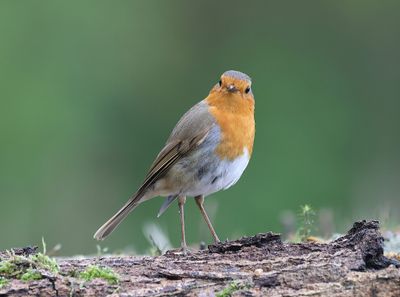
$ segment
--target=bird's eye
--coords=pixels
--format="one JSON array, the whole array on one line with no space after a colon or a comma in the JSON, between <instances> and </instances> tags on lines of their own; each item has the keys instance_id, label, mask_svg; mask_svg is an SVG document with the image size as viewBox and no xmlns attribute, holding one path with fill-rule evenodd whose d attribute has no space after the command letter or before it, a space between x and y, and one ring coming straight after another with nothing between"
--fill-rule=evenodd
<instances>
[{"instance_id":1,"label":"bird's eye","mask_svg":"<svg viewBox=\"0 0 400 297\"><path fill-rule=\"evenodd\" d=\"M245 93L248 94L250 91L250 87L248 87L245 89Z\"/></svg>"},{"instance_id":2,"label":"bird's eye","mask_svg":"<svg viewBox=\"0 0 400 297\"><path fill-rule=\"evenodd\" d=\"M219 80L218 84L220 85L218 86L222 86L222 80Z\"/></svg>"}]
</instances>

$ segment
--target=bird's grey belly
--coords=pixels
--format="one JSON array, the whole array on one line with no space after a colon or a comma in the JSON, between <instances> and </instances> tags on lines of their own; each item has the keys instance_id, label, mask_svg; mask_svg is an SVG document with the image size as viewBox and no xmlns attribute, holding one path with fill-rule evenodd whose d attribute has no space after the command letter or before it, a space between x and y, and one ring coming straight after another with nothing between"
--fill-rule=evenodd
<instances>
[{"instance_id":1,"label":"bird's grey belly","mask_svg":"<svg viewBox=\"0 0 400 297\"><path fill-rule=\"evenodd\" d=\"M190 153L174 164L162 180L158 181L155 187L161 190L158 194L162 196L177 195L195 196L202 195L206 196L223 189L226 189L236 183L245 169L249 161L249 155L247 149L244 149L243 154L234 160L221 159L215 154L215 150L219 142L220 137L219 128L215 127L209 134L205 141L194 151Z\"/></svg>"}]
</instances>

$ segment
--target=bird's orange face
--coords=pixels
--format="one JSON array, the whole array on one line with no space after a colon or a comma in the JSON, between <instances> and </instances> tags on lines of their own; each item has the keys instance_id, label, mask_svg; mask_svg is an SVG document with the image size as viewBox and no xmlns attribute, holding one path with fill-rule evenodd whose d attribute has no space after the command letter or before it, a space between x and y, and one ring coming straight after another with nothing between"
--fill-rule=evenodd
<instances>
[{"instance_id":1,"label":"bird's orange face","mask_svg":"<svg viewBox=\"0 0 400 297\"><path fill-rule=\"evenodd\" d=\"M238 77L230 76L228 71L228 74L224 73L221 77L218 83L212 88L211 93L216 93L222 96L236 97L240 97L243 99L254 100L254 99L251 87L251 83L250 78L244 77Z\"/></svg>"},{"instance_id":2,"label":"bird's orange face","mask_svg":"<svg viewBox=\"0 0 400 297\"><path fill-rule=\"evenodd\" d=\"M251 87L251 79L246 75L242 73L235 71L226 71L221 77L219 81L211 90L209 95L207 99L208 104L211 105L218 106L218 108L233 111L239 114L243 112L248 113L246 112L254 113L254 98L253 93Z\"/></svg>"}]
</instances>

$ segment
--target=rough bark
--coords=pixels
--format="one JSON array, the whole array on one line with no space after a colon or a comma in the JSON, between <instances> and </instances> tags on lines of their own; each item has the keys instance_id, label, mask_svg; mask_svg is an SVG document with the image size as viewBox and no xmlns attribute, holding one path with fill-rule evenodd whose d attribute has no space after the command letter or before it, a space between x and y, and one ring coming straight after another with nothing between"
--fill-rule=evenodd
<instances>
[{"instance_id":1,"label":"rough bark","mask_svg":"<svg viewBox=\"0 0 400 297\"><path fill-rule=\"evenodd\" d=\"M27 282L13 280L0 290L0 296L103 296L112 294L116 296L213 296L227 287L233 296L400 296L400 262L383 256L383 239L379 231L379 225L377 221L367 222L363 221L355 223L352 229L344 236L329 243L308 242L304 243L284 243L278 234L267 233L209 246L207 250L195 252L185 256L174 252L169 252L162 256L153 257L109 256L78 259L74 258L59 259L60 273L56 275L44 275L42 280ZM120 275L119 285L110 285L102 279L85 282L73 276L89 265L109 266ZM15 252L24 253L35 251L21 249Z\"/></svg>"}]
</instances>

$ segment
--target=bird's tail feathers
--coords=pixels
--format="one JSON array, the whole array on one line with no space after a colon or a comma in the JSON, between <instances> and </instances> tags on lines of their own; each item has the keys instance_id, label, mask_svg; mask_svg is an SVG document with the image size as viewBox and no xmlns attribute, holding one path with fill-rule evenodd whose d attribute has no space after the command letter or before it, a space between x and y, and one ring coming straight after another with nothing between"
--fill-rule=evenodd
<instances>
[{"instance_id":1,"label":"bird's tail feathers","mask_svg":"<svg viewBox=\"0 0 400 297\"><path fill-rule=\"evenodd\" d=\"M134 195L133 197L129 199L127 203L113 216L105 223L98 229L94 235L94 239L98 240L102 240L106 238L121 222L128 214L140 204L141 197Z\"/></svg>"}]
</instances>

